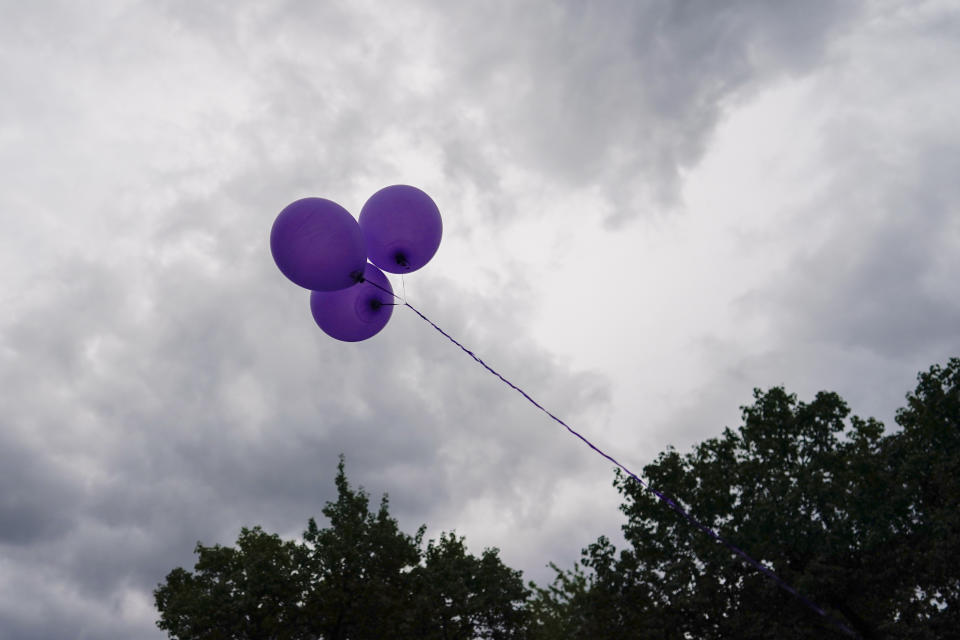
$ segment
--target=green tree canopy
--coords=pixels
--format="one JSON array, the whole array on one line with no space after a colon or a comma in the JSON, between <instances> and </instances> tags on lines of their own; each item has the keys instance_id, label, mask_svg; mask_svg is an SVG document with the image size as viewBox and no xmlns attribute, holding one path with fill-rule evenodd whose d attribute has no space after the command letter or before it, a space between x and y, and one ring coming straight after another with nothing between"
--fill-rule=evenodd
<instances>
[{"instance_id":1,"label":"green tree canopy","mask_svg":"<svg viewBox=\"0 0 960 640\"><path fill-rule=\"evenodd\" d=\"M743 408L743 425L696 446L686 455L668 449L643 471L651 486L668 493L695 518L753 556L864 638L943 638L960 628L960 389L960 359L951 359L945 368L936 366L918 376L918 386L895 417L900 429L887 435L879 421L856 418L837 394L822 392L807 404L778 387L755 393L754 404ZM534 638L843 638L842 632L662 503L630 477L618 472L614 484L623 496L624 532L628 547L618 553L605 537L583 550L582 569L560 572L553 586L538 590L531 607L535 619Z\"/></svg>"},{"instance_id":2,"label":"green tree canopy","mask_svg":"<svg viewBox=\"0 0 960 640\"><path fill-rule=\"evenodd\" d=\"M689 639L739 638L754 639L844 638L837 626L818 614L661 502L629 476L617 472L614 485L623 497L625 549L619 550L604 536L584 549L579 566L558 572L554 584L529 591L518 572L502 564L496 548L470 555L463 538L450 533L423 544L424 528L408 536L390 515L386 497L372 510L366 492L349 487L342 458L336 476L337 498L322 509L329 525L323 529L311 518L301 540L286 541L257 527L242 530L235 547L197 545L194 571L175 568L155 590L159 626L174 639L362 640L376 638L444 640ZM698 445L685 455L669 448L643 470L649 485L673 497L688 513L758 560L863 638L928 639L951 637L960 626L960 399L960 358L919 374L916 388L896 415L897 429L887 432L877 420L854 417L839 395L823 391L806 403L779 387L754 392L754 403L742 408L742 424Z\"/></svg>"},{"instance_id":3,"label":"green tree canopy","mask_svg":"<svg viewBox=\"0 0 960 640\"><path fill-rule=\"evenodd\" d=\"M434 638L446 640L509 640L521 637L526 624L525 602L529 593L518 572L502 564L496 549L486 549L479 558L467 552L463 539L447 533L423 546L424 527L413 536L403 533L390 515L386 495L376 511L371 510L366 492L350 488L341 459L336 478L338 497L322 510L330 525L323 529L311 518L301 540L285 541L258 528L242 529L236 547L196 545L198 559L193 571L175 568L155 590L155 602L161 617L156 624L174 640L361 640L387 638Z\"/></svg>"}]
</instances>

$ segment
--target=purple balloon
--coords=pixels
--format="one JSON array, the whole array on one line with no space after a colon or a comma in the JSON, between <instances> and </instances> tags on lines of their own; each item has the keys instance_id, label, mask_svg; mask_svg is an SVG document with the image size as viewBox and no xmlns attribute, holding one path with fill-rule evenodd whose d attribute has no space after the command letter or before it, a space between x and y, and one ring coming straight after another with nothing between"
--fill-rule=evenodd
<instances>
[{"instance_id":1,"label":"purple balloon","mask_svg":"<svg viewBox=\"0 0 960 640\"><path fill-rule=\"evenodd\" d=\"M380 331L388 322L392 314L394 299L390 283L386 276L377 267L366 263L364 273L364 281L348 288L336 291L312 291L310 301L312 314L319 327L330 336L339 340L349 342L361 341L371 337Z\"/></svg>"},{"instance_id":2,"label":"purple balloon","mask_svg":"<svg viewBox=\"0 0 960 640\"><path fill-rule=\"evenodd\" d=\"M356 221L348 211L334 202L321 198L312 197L298 200L285 207L276 218L271 231L271 249L275 262L282 273L297 285L311 290L330 291L344 289L356 283L366 264L366 251L362 233Z\"/></svg>"},{"instance_id":3,"label":"purple balloon","mask_svg":"<svg viewBox=\"0 0 960 640\"><path fill-rule=\"evenodd\" d=\"M442 234L442 220L437 206L427 194L415 187L404 185L394 185L379 190L364 204L359 217L359 224L364 236L369 260L385 271L393 273L409 273L422 267L433 257L439 246Z\"/></svg>"}]
</instances>

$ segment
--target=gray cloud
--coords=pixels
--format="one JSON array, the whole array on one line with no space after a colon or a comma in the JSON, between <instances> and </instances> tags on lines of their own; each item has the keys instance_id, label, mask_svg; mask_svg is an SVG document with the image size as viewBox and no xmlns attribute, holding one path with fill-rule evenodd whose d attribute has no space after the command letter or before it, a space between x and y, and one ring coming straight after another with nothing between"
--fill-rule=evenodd
<instances>
[{"instance_id":1,"label":"gray cloud","mask_svg":"<svg viewBox=\"0 0 960 640\"><path fill-rule=\"evenodd\" d=\"M482 154L490 138L500 151L489 161L506 161L568 187L600 184L616 203L615 220L627 219L662 205L675 203L681 170L696 164L723 110L777 75L805 72L821 58L831 37L858 13L858 4L827 1L794 6L750 1L720 4L705 2L549 3L545 5L485 4L449 17L449 54L455 62L453 73L470 81L459 84L452 77L453 103L461 113L476 110L486 126L476 132L475 155ZM454 139L448 143L450 155L460 155L465 145ZM477 156L467 166L471 169L485 163Z\"/></svg>"},{"instance_id":2,"label":"gray cloud","mask_svg":"<svg viewBox=\"0 0 960 640\"><path fill-rule=\"evenodd\" d=\"M924 149L912 166L892 167L887 171L863 171L863 176L871 175L876 186L866 186L853 203L840 201L836 215L849 218L836 236L796 267L796 272L806 274L794 303L802 304L807 318L816 318L805 329L820 332L825 338L856 347L872 350L887 358L898 359L925 349L927 357L941 358L957 349L957 328L960 324L960 298L954 270L943 266L956 264L955 256L958 246L955 219L960 210L960 193L954 177L960 168L960 140L950 149ZM798 318L799 308L792 307Z\"/></svg>"},{"instance_id":3,"label":"gray cloud","mask_svg":"<svg viewBox=\"0 0 960 640\"><path fill-rule=\"evenodd\" d=\"M0 486L5 487L0 499L0 544L20 546L62 536L72 525L69 508L77 497L78 491L70 483L69 475L45 458L42 453L31 449L9 436L0 441ZM9 425L5 425L4 436L8 434Z\"/></svg>"},{"instance_id":4,"label":"gray cloud","mask_svg":"<svg viewBox=\"0 0 960 640\"><path fill-rule=\"evenodd\" d=\"M845 114L825 124L823 156L832 160L834 178L809 206L822 212L817 220L797 219L789 225L805 239L807 245L786 265L769 290L756 292L748 299L747 310L756 311L763 300L774 302L774 322L786 341L820 341L865 351L889 362L913 361L919 366L948 357L960 348L956 328L960 323L960 292L956 276L958 268L960 193L955 177L960 167L960 139L953 130L939 129L937 122L945 122L946 114L937 114L942 97L933 89L918 95L901 97L898 105L873 110L870 117L854 119ZM908 73L929 59L924 56L901 62L903 69L889 69L889 74ZM866 72L864 101L871 101L876 89L869 86L877 69ZM929 72L946 85L957 78L956 71ZM933 20L927 23L931 35L941 31ZM912 114L926 112L926 119L914 119ZM957 47L949 40L942 41L943 48Z\"/></svg>"},{"instance_id":5,"label":"gray cloud","mask_svg":"<svg viewBox=\"0 0 960 640\"><path fill-rule=\"evenodd\" d=\"M769 251L768 280L735 303L742 326L767 326L749 350L725 340L703 347L712 362L724 364L708 382L723 397L743 396L747 389L782 384L806 397L821 389L837 390L849 401L854 412L877 417L894 429L893 415L914 383L915 372L960 353L960 290L957 274L960 269L960 194L955 177L960 167L960 142L946 105L957 97L951 89L960 78L955 67L942 62L958 50L951 30L958 16L954 8L933 3L905 18L895 12L878 11L872 27L840 44L832 69L813 85L813 95L821 96L827 114L816 132L817 158L828 178L800 195L804 203L770 214L777 222L765 236L747 238L751 251ZM692 402L687 417L678 419L693 431L718 411L715 402Z\"/></svg>"},{"instance_id":6,"label":"gray cloud","mask_svg":"<svg viewBox=\"0 0 960 640\"><path fill-rule=\"evenodd\" d=\"M502 517L532 526L557 489L532 451L572 472L586 463L544 428L535 411L472 363L428 326L400 308L383 336L359 346L335 343L318 332L310 319L306 293L283 281L271 263L260 224L250 224L248 233L220 244L203 238L221 236L215 202L206 202L212 213L199 222L162 227L154 235L155 256L125 273L81 260L67 260L50 274L48 291L23 307L3 329L8 367L4 367L5 417L17 433L31 428L41 439L29 457L7 448L23 465L4 465L3 542L50 571L42 597L51 607L58 588L76 589L107 603L129 590L148 592L173 566L189 563L194 542L231 542L240 526L256 524L294 536L333 494L332 479L338 453L346 453L352 479L375 492L390 491L396 514L410 531L423 522L456 523L456 512L469 500L490 500L502 506ZM551 389L549 401L574 416L606 402L600 379L571 374L545 354L528 346L511 312L484 313L482 330L472 332L493 361ZM477 320L471 308L484 302L465 299L452 282L423 295L423 305L452 329L468 327ZM64 609L43 623L14 613L18 597L11 594L0 609L4 628L37 625L57 637L52 621L85 614L85 608ZM91 617L83 623L100 629L106 623ZM242 212L251 221L262 214L248 208ZM62 469L44 461L66 459Z\"/></svg>"},{"instance_id":7,"label":"gray cloud","mask_svg":"<svg viewBox=\"0 0 960 640\"><path fill-rule=\"evenodd\" d=\"M730 4L665 2L590 4L551 2L534 5L492 3L438 12L433 2L409 6L404 13L352 13L334 5L198 12L191 6L168 4L166 18L217 50L248 79L256 79L251 90L267 113L249 124L265 153L313 141L316 158L291 157L309 175L337 183L356 181L365 170L394 165L395 159L368 152L385 137L398 136L439 152L449 179L474 185L491 196L489 211L503 211L502 175L517 169L553 185L581 188L599 184L616 203L614 218L622 221L676 202L680 171L695 164L723 110L779 75L803 73L822 59L831 36L846 27L859 12L858 3L823 0L798 7L747 1Z\"/></svg>"},{"instance_id":8,"label":"gray cloud","mask_svg":"<svg viewBox=\"0 0 960 640\"><path fill-rule=\"evenodd\" d=\"M11 187L0 191L0 300L0 630L15 638L156 637L149 591L174 566L191 564L195 541L230 543L244 524L295 535L332 495L337 454L346 453L350 479L376 495L387 490L403 527L456 528L477 544L497 544L533 575L548 559L563 562L618 517L602 510L610 469L406 309L399 308L383 334L356 346L336 343L318 332L309 316L306 294L284 280L271 262L266 241L274 213L303 194L328 194L355 211L371 191L390 180L437 186L460 216L448 241L469 238L484 219L507 225L525 213L510 206L519 175L530 190L599 188L613 203L618 221L639 215L641 203L676 201L680 169L696 164L724 110L782 74L805 74L819 64L839 33L855 23L857 5L824 1L797 6L762 3L487 4L449 10L428 2L377 15L334 3L223 6L175 2L87 7L19 4L0 27L0 76L14 98L0 104L0 164ZM816 323L785 325L784 336L825 337L845 345L867 344L886 358L950 345L956 309L943 295L953 269L924 260L930 246L947 248L955 206L955 146L937 155L925 147L902 190L875 192L891 218L905 207L924 211L925 224L889 225L858 235L852 263L836 238L807 258L790 288L800 293L763 312L793 316L801 306ZM482 277L511 285L493 294L425 269L413 303L570 423L601 431L612 402L607 379L577 369L537 345L524 323L537 305L537 291L510 266L481 265ZM889 323L862 332L863 319L906 300ZM840 200L855 213L850 229L868 221L869 205ZM851 298L859 302L841 319L831 311ZM465 526L496 513L482 533ZM478 215L462 204L479 198ZM883 282L880 295L860 295ZM851 164L848 181L864 174ZM746 363L743 381L757 371Z\"/></svg>"}]
</instances>

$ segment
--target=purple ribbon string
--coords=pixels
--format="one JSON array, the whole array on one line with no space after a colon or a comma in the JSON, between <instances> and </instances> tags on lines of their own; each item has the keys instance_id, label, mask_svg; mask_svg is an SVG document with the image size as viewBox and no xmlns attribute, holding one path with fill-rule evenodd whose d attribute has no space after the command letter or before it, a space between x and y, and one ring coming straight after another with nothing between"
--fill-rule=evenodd
<instances>
[{"instance_id":1,"label":"purple ribbon string","mask_svg":"<svg viewBox=\"0 0 960 640\"><path fill-rule=\"evenodd\" d=\"M578 432L535 400L523 390L504 377L471 351L406 301L401 302L431 326L505 384L520 394L530 403L566 429L570 433L579 439L591 449L620 469L693 525L727 548L773 581L783 589L851 638L861 638L858 634L827 612L744 551L718 534L711 528L697 520L671 498L649 485L623 464L596 446L584 436ZM400 299L399 297L374 283L367 281L374 286Z\"/></svg>"}]
</instances>

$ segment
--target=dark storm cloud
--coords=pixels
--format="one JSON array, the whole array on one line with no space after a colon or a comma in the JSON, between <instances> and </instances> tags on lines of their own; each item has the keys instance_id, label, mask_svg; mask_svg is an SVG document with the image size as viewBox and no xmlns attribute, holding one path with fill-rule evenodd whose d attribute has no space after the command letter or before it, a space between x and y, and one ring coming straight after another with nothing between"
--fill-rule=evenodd
<instances>
[{"instance_id":1,"label":"dark storm cloud","mask_svg":"<svg viewBox=\"0 0 960 640\"><path fill-rule=\"evenodd\" d=\"M191 5L167 3L165 18L218 48L222 55L241 61L258 85L259 99L270 115L250 124L269 155L269 147L314 143L319 175L335 184L355 180L368 167L390 166L392 160L365 152L382 136L402 131L415 144L439 148L450 180L475 185L482 194L500 194L504 172L518 170L564 188L600 185L615 205L614 219L623 220L675 202L681 170L696 164L723 110L748 96L765 82L786 74L801 74L822 60L832 36L844 29L859 12L860 3L819 0L798 5L746 0L740 2L542 3L486 3L437 12L434 3L410 4L403 13L351 13L334 4L286 6L259 10L197 10ZM503 221L503 198L490 197L489 214Z\"/></svg>"},{"instance_id":2,"label":"dark storm cloud","mask_svg":"<svg viewBox=\"0 0 960 640\"><path fill-rule=\"evenodd\" d=\"M487 153L487 162L505 160L566 186L603 184L603 191L617 203L616 218L625 219L676 200L680 170L696 164L722 111L770 78L808 70L821 59L832 34L846 26L858 11L858 3L826 1L798 4L748 1L730 3L696 2L582 3L557 2L542 4L486 3L447 17L447 53L454 61L452 71L468 82L453 81L453 107L461 111L480 110L484 126L475 131L473 159L464 161L466 172L484 164L483 151L493 144L498 153ZM450 154L461 157L466 144L453 138L447 145Z\"/></svg>"}]
</instances>

